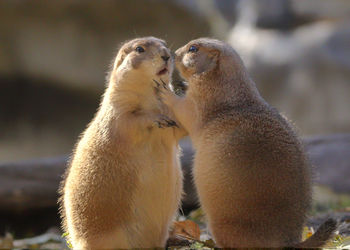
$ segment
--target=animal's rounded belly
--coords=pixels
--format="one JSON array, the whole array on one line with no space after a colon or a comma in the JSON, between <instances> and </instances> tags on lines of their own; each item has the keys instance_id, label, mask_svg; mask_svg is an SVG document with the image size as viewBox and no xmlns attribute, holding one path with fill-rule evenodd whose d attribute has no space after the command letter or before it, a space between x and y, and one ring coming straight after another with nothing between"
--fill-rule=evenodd
<instances>
[{"instance_id":1,"label":"animal's rounded belly","mask_svg":"<svg viewBox=\"0 0 350 250\"><path fill-rule=\"evenodd\" d=\"M168 228L178 208L179 199L181 191L181 174L179 166L175 165L172 159L174 156L170 155L168 159L157 159L155 158L144 163L141 169L140 169L138 185L133 195L134 205L133 212L135 221L135 225L133 227L137 228L137 233L144 234L147 239L159 239L160 242L164 241L168 234ZM152 157L147 158L152 159Z\"/></svg>"}]
</instances>

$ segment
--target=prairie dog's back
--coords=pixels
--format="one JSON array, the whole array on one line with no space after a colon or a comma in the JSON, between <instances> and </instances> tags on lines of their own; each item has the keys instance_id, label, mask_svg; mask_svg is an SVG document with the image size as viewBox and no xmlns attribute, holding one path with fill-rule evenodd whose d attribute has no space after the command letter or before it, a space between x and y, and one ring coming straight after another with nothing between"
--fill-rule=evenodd
<instances>
[{"instance_id":1,"label":"prairie dog's back","mask_svg":"<svg viewBox=\"0 0 350 250\"><path fill-rule=\"evenodd\" d=\"M215 161L214 165L216 169L220 169L225 180L227 179L234 180L230 185L232 186L232 194L237 191L237 195L241 195L237 188L239 185L242 192L244 190L244 195L248 199L258 191L269 193L269 196L280 193L284 195L286 190L294 190L295 186L300 187L304 185L304 192L296 193L292 191L289 195L302 195L305 199L305 209L309 207L310 197L310 189L309 184L304 184L310 182L311 173L309 168L305 168L308 164L301 145L295 134L286 121L275 111L268 108L264 109L259 109L258 113L253 112L249 114L249 110L229 112L221 115L226 119L221 119L219 113L217 119L211 121L204 126L199 133L201 135L194 139L196 147L196 154L195 161L200 165L204 164L209 161ZM254 190L253 193L249 194L249 188L260 182L264 183L263 188ZM224 174L226 171L232 173L229 175ZM292 197L290 202L294 203Z\"/></svg>"},{"instance_id":2,"label":"prairie dog's back","mask_svg":"<svg viewBox=\"0 0 350 250\"><path fill-rule=\"evenodd\" d=\"M211 121L203 126L198 137L194 139L196 150L194 174L195 182L200 193L201 203L205 210L212 228L225 230L231 225L245 233L252 244L261 244L257 238L266 238L261 242L266 242L266 246L290 245L301 240L300 236L307 213L310 207L311 195L311 173L300 143L287 122L275 111L267 107L261 107L256 110L232 111L225 114L218 114L218 118ZM221 242L233 242L226 239L220 239L225 233L215 231L217 239ZM250 233L254 235L251 239ZM251 229L249 225L254 225Z\"/></svg>"}]
</instances>

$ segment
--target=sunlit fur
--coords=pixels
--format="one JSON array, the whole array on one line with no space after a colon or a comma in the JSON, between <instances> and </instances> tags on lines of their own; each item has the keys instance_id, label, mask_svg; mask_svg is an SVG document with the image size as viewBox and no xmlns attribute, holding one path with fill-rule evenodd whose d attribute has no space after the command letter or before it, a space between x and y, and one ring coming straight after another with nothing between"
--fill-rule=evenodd
<instances>
[{"instance_id":1,"label":"sunlit fur","mask_svg":"<svg viewBox=\"0 0 350 250\"><path fill-rule=\"evenodd\" d=\"M163 94L164 101L173 111L176 117L189 133L196 152L194 162L194 178L202 207L207 217L210 229L219 247L282 247L293 246L299 243L307 213L311 203L311 172L300 142L288 121L281 116L278 111L264 101L247 72L240 58L231 46L220 41L206 38L201 38L190 42L176 51L175 63L181 75L188 84L188 89L185 98L177 98L169 92ZM332 221L308 241L298 245L300 247L318 247L328 239L335 227L335 223ZM189 51L190 46L197 46L198 52Z\"/></svg>"},{"instance_id":2,"label":"sunlit fur","mask_svg":"<svg viewBox=\"0 0 350 250\"><path fill-rule=\"evenodd\" d=\"M158 122L168 115L166 107L160 103L154 92L154 84L153 79L169 81L174 63L170 59L167 66L170 72L164 75L157 76L158 72L164 67L165 63L161 56L171 56L163 40L152 37L146 37L133 40L124 44L119 51L109 77L109 82L97 114L85 131L78 142L72 156L71 162L61 188L61 212L64 230L69 233L69 239L75 249L98 249L160 247L164 247L168 234L168 229L178 209L182 192L182 174L179 162L179 156L178 139L183 135L180 129L173 127L158 127ZM138 46L142 46L146 51L140 54L134 49Z\"/></svg>"}]
</instances>

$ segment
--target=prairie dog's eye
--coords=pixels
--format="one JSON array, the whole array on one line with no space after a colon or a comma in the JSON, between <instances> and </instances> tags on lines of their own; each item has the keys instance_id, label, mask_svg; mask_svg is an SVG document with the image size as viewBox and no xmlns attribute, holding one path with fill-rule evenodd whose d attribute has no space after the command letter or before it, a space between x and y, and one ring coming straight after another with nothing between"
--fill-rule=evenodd
<instances>
[{"instance_id":1,"label":"prairie dog's eye","mask_svg":"<svg viewBox=\"0 0 350 250\"><path fill-rule=\"evenodd\" d=\"M190 46L190 47L188 51L191 52L197 52L198 50L199 49L195 46L194 45Z\"/></svg>"},{"instance_id":2,"label":"prairie dog's eye","mask_svg":"<svg viewBox=\"0 0 350 250\"><path fill-rule=\"evenodd\" d=\"M135 50L139 53L145 52L144 48L140 46L137 46Z\"/></svg>"}]
</instances>

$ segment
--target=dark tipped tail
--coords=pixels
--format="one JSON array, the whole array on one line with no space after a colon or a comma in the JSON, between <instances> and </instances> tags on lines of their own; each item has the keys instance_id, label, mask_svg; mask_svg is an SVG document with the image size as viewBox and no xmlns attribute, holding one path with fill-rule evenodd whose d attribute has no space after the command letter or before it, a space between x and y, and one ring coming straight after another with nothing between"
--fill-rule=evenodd
<instances>
[{"instance_id":1,"label":"dark tipped tail","mask_svg":"<svg viewBox=\"0 0 350 250\"><path fill-rule=\"evenodd\" d=\"M299 243L293 247L298 248L317 248L321 247L326 244L328 240L332 237L334 233L337 228L337 223L335 219L330 218L321 225L318 229L311 237L300 243Z\"/></svg>"}]
</instances>

